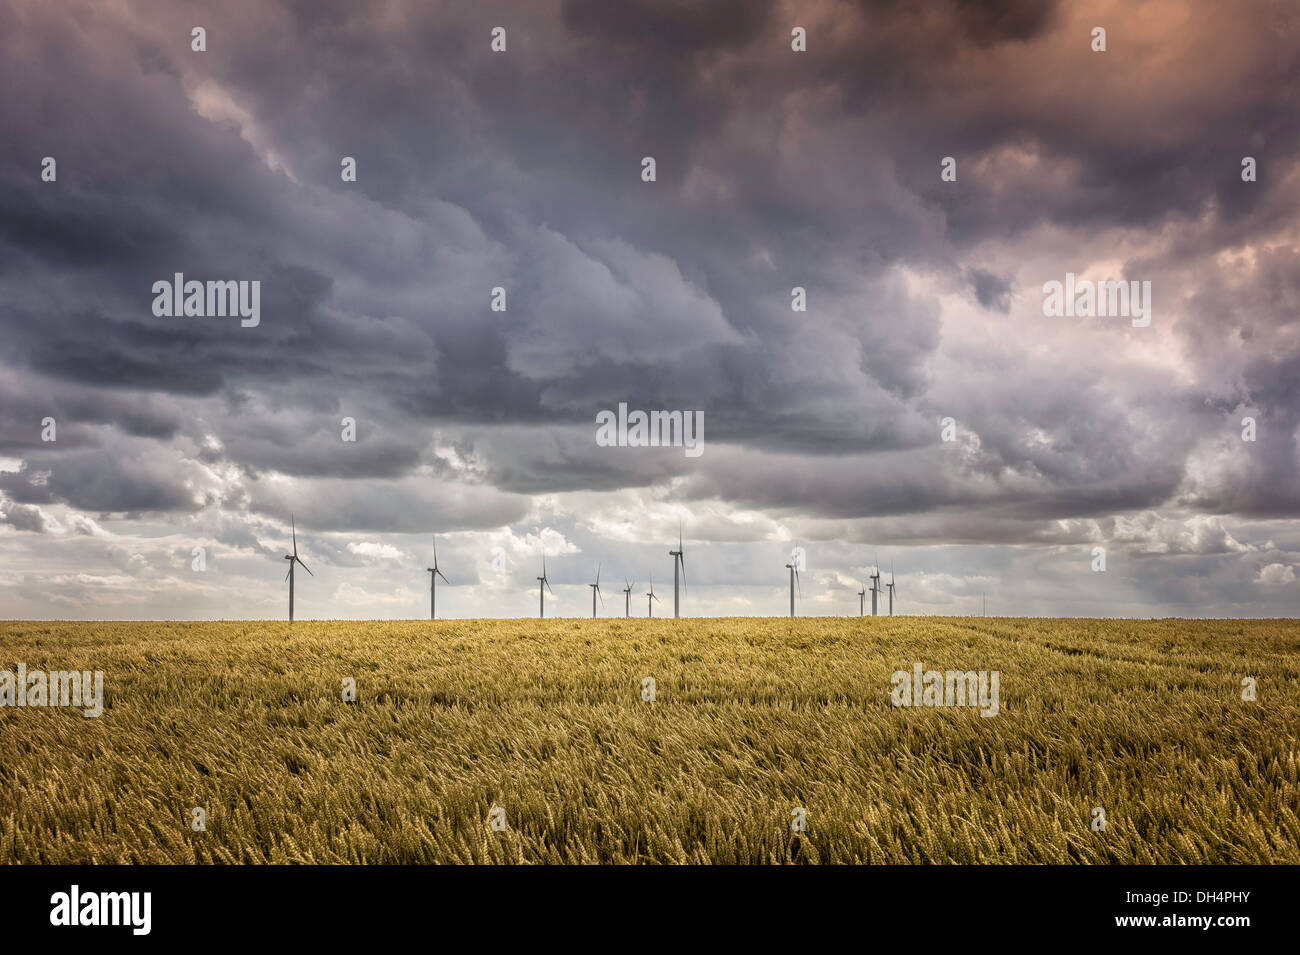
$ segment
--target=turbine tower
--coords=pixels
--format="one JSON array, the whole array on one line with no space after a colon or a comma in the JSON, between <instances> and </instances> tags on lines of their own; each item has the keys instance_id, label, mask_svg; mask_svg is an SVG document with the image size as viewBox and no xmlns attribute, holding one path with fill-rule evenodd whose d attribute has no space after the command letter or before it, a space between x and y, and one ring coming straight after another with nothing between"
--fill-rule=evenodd
<instances>
[{"instance_id":1,"label":"turbine tower","mask_svg":"<svg viewBox=\"0 0 1300 955\"><path fill-rule=\"evenodd\" d=\"M431 574L430 583L430 619L434 620L436 616L435 612L436 604L436 580L440 575L448 585L449 581L438 567L436 548L436 534L433 541L433 556L434 554L433 566L425 569Z\"/></svg>"},{"instance_id":2,"label":"turbine tower","mask_svg":"<svg viewBox=\"0 0 1300 955\"><path fill-rule=\"evenodd\" d=\"M864 615L865 611L865 598L866 590L865 588L857 593L860 598L860 616Z\"/></svg>"},{"instance_id":3,"label":"turbine tower","mask_svg":"<svg viewBox=\"0 0 1300 955\"><path fill-rule=\"evenodd\" d=\"M871 589L872 611L873 617L878 615L878 597L881 592L880 583L881 577L877 561L876 570L870 577L872 584Z\"/></svg>"},{"instance_id":4,"label":"turbine tower","mask_svg":"<svg viewBox=\"0 0 1300 955\"><path fill-rule=\"evenodd\" d=\"M543 553L542 568L543 574L536 578L539 582L539 619L544 618L544 598L546 590L550 590L553 596L554 593L550 586L545 565L545 557Z\"/></svg>"},{"instance_id":5,"label":"turbine tower","mask_svg":"<svg viewBox=\"0 0 1300 955\"><path fill-rule=\"evenodd\" d=\"M596 618L596 604L597 596L600 596L601 607L604 607L603 596L600 590L599 584L601 564L598 561L598 568L595 582L589 585L593 590L593 619Z\"/></svg>"},{"instance_id":6,"label":"turbine tower","mask_svg":"<svg viewBox=\"0 0 1300 955\"><path fill-rule=\"evenodd\" d=\"M679 545L677 550L669 552L674 559L674 618L679 617L679 566L681 588L685 590L684 552L682 544L681 524L679 520Z\"/></svg>"},{"instance_id":7,"label":"turbine tower","mask_svg":"<svg viewBox=\"0 0 1300 955\"><path fill-rule=\"evenodd\" d=\"M648 610L647 614L648 618L652 618L652 602L657 601L659 599L653 590L653 582L651 574L649 583L650 589L646 595L648 599L647 602Z\"/></svg>"},{"instance_id":8,"label":"turbine tower","mask_svg":"<svg viewBox=\"0 0 1300 955\"><path fill-rule=\"evenodd\" d=\"M293 545L293 553L283 558L290 562L286 578L289 584L289 622L293 622L294 616L295 564L301 564L310 576L315 576L299 557L296 546L296 527L291 513L291 530Z\"/></svg>"},{"instance_id":9,"label":"turbine tower","mask_svg":"<svg viewBox=\"0 0 1300 955\"><path fill-rule=\"evenodd\" d=\"M889 616L893 617L893 607L895 591L894 573L893 564L891 558L891 581L887 584L889 600Z\"/></svg>"},{"instance_id":10,"label":"turbine tower","mask_svg":"<svg viewBox=\"0 0 1300 955\"><path fill-rule=\"evenodd\" d=\"M790 571L790 616L795 617L795 598L796 584L799 584L799 590L801 596L801 583L799 583L799 574L796 563L792 558L792 561L784 566Z\"/></svg>"},{"instance_id":11,"label":"turbine tower","mask_svg":"<svg viewBox=\"0 0 1300 955\"><path fill-rule=\"evenodd\" d=\"M627 581L625 576L625 587L624 591L625 595L625 617L630 617L630 594L634 585Z\"/></svg>"}]
</instances>

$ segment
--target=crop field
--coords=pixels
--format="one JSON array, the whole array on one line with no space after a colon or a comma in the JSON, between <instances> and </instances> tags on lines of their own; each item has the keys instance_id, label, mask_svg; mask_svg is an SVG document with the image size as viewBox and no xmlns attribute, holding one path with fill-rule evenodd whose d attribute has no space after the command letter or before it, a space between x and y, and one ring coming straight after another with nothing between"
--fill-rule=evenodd
<instances>
[{"instance_id":1,"label":"crop field","mask_svg":"<svg viewBox=\"0 0 1300 955\"><path fill-rule=\"evenodd\" d=\"M1219 863L1300 862L1300 625L1293 621L1131 621L896 617L879 618L156 623L0 623L0 670L102 670L103 714L89 719L78 708L0 706L0 863ZM892 673L924 669L999 672L997 715L969 706L894 706ZM1255 680L1255 700L1243 700L1244 678ZM355 681L355 702L343 700L346 680Z\"/></svg>"}]
</instances>

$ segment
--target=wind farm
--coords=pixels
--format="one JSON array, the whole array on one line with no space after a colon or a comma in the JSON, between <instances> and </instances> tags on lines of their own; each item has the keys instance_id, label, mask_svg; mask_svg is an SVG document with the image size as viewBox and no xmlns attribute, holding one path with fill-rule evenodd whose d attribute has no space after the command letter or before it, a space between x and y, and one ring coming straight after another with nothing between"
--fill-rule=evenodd
<instances>
[{"instance_id":1,"label":"wind farm","mask_svg":"<svg viewBox=\"0 0 1300 955\"><path fill-rule=\"evenodd\" d=\"M869 575L870 586L848 594L858 596L858 616L864 616L866 594L871 594L871 616L879 616L881 595L888 593L888 616L894 616L897 588L894 568L891 562L889 583L883 583L878 560ZM668 551L672 566L674 589L674 619L682 619L682 597L686 590L683 526L679 521L677 544ZM429 621L438 620L438 585L440 579L444 586L454 586L440 564L438 536L434 534L431 543L432 564L425 568L428 578ZM797 602L803 598L802 574L805 549L796 545L784 566L787 572L789 617L797 616ZM316 576L303 561L298 551L295 516L290 514L291 553L282 556L289 564L285 578L289 586L289 621L295 620L296 568L300 565L309 575ZM541 573L534 577L538 590L538 619L547 619L547 595L558 600L548 568L548 554L539 553ZM601 583L605 560L597 560L594 577L584 585L590 589L592 619L598 618L605 602ZM845 614L845 607L834 602L835 583L823 596L821 617ZM624 617L630 620L635 577L624 575ZM653 571L647 574L649 589L643 593L647 600L647 618L653 618L654 604L661 601L653 585ZM757 604L753 613L746 616L764 616Z\"/></svg>"}]
</instances>

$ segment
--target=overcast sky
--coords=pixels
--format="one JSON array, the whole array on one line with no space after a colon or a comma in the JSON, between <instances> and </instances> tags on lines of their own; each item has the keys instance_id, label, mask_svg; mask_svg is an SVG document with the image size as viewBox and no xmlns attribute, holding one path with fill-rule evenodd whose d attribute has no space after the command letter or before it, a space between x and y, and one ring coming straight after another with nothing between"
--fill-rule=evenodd
<instances>
[{"instance_id":1,"label":"overcast sky","mask_svg":"<svg viewBox=\"0 0 1300 955\"><path fill-rule=\"evenodd\" d=\"M311 576L298 575L299 618L427 617L431 534L438 533L440 617L535 615L542 552L556 593L547 615L586 616L598 561L608 614L622 614L625 576L644 615L648 577L671 614L672 545L684 528L688 615L786 613L790 549L805 548L801 614L854 614L869 564L895 568L900 613L991 614L1134 616L1292 616L1300 606L1300 119L1300 4L1279 2L791 2L226 0L204 4L79 0L4 0L0 27L0 618L253 618L285 616L290 511ZM623 401L632 409L702 412L704 452L598 445L595 416ZM1080 279L1151 282L1151 324L1138 328L1126 317L1044 317L1044 282ZM260 319L154 315L154 282L186 279L260 281ZM342 157L356 158L356 182L342 181ZM807 311L791 309L793 287L806 288ZM791 50L793 28L806 29L806 53ZM956 182L941 180L943 157L956 159ZM1093 52L1093 27L1106 28L1106 52ZM1256 182L1243 182L1243 157L1256 159ZM206 29L206 52L192 50L193 27ZM506 289L506 311L490 308L494 287Z\"/></svg>"}]
</instances>

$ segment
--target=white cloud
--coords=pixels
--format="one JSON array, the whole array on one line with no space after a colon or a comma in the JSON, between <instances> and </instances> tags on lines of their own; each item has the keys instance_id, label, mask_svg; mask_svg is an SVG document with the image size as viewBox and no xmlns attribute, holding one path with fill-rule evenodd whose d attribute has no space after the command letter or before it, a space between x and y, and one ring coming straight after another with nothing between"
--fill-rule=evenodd
<instances>
[{"instance_id":1,"label":"white cloud","mask_svg":"<svg viewBox=\"0 0 1300 955\"><path fill-rule=\"evenodd\" d=\"M373 542L347 543L347 550L356 555L376 560L401 560L405 556L402 551L391 545Z\"/></svg>"},{"instance_id":2,"label":"white cloud","mask_svg":"<svg viewBox=\"0 0 1300 955\"><path fill-rule=\"evenodd\" d=\"M1260 583L1272 585L1281 585L1293 583L1296 579L1296 575L1292 566L1279 563L1272 563L1262 567L1259 572L1258 577Z\"/></svg>"}]
</instances>

